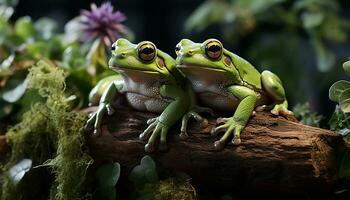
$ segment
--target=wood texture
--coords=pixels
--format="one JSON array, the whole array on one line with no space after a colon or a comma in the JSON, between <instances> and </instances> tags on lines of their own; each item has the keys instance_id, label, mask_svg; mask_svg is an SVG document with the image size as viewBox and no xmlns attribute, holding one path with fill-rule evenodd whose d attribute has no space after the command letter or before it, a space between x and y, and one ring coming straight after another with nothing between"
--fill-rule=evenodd
<instances>
[{"instance_id":1,"label":"wood texture","mask_svg":"<svg viewBox=\"0 0 350 200\"><path fill-rule=\"evenodd\" d=\"M178 137L179 133L179 126L173 127L168 136L168 150L164 152L157 152L150 154L159 168L172 171L181 171L191 176L193 185L198 189L200 194L215 193L231 193L241 196L255 197L260 196L308 198L317 196L327 198L331 195L334 184L337 178L337 168L336 155L344 146L342 138L331 131L299 124L292 119L288 120L282 117L276 117L267 112L258 112L250 121L242 134L242 144L238 146L228 145L223 151L215 151L213 144L220 136L212 137L209 132L216 124L214 118L209 120L209 126L203 129L195 122L191 122L188 130L190 137L186 140L182 140ZM139 163L141 158L147 154L144 150L145 142L138 139L139 134L147 127L146 120L156 115L128 110L123 110L105 118L102 133L99 137L87 137L91 154L97 161L112 160L117 161L121 164L124 174L128 172Z\"/></svg>"}]
</instances>

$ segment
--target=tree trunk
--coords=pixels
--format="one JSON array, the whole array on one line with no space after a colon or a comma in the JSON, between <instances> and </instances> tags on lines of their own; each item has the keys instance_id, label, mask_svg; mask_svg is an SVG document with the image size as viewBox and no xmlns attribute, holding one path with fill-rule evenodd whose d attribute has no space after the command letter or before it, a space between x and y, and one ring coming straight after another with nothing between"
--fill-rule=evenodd
<instances>
[{"instance_id":1,"label":"tree trunk","mask_svg":"<svg viewBox=\"0 0 350 200\"><path fill-rule=\"evenodd\" d=\"M223 151L215 151L213 144L220 136L212 137L209 132L216 124L214 119L209 119L209 126L201 129L198 124L194 122L189 124L188 132L190 136L187 140L179 139L179 126L173 127L168 136L168 150L164 152L157 152L150 154L157 164L158 168L174 171L184 172L192 178L191 182L199 190L199 194L218 193L232 193L241 197L286 197L308 198L316 197L327 198L331 195L334 183L337 178L338 165L336 161L336 154L345 147L341 137L330 131L303 125L292 120L274 116L267 112L259 112L250 120L248 125L241 134L242 144L238 146L228 145ZM144 150L144 142L139 140L138 135L147 127L146 120L156 115L128 110L122 110L111 116L105 117L102 134L98 137L87 137L91 154L97 162L108 160L118 161L121 165L124 174L128 172L139 163L141 158L147 154Z\"/></svg>"}]
</instances>

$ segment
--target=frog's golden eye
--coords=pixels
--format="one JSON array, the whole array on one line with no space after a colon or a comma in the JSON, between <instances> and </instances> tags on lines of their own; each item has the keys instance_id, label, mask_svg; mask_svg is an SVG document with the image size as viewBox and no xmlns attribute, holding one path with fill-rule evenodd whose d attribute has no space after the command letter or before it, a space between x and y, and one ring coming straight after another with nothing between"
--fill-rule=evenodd
<instances>
[{"instance_id":1,"label":"frog's golden eye","mask_svg":"<svg viewBox=\"0 0 350 200\"><path fill-rule=\"evenodd\" d=\"M116 48L116 46L114 42L111 47L111 49L113 52Z\"/></svg>"},{"instance_id":2,"label":"frog's golden eye","mask_svg":"<svg viewBox=\"0 0 350 200\"><path fill-rule=\"evenodd\" d=\"M177 53L178 55L178 53L181 49L181 45L179 44L177 44L175 48L176 55Z\"/></svg>"},{"instance_id":3,"label":"frog's golden eye","mask_svg":"<svg viewBox=\"0 0 350 200\"><path fill-rule=\"evenodd\" d=\"M217 40L212 40L208 42L205 46L205 52L208 57L213 59L217 59L221 57L223 50L222 44Z\"/></svg>"},{"instance_id":4,"label":"frog's golden eye","mask_svg":"<svg viewBox=\"0 0 350 200\"><path fill-rule=\"evenodd\" d=\"M140 44L138 48L138 55L141 60L146 61L150 61L154 59L156 55L156 48L154 44L150 42L145 42L141 44Z\"/></svg>"}]
</instances>

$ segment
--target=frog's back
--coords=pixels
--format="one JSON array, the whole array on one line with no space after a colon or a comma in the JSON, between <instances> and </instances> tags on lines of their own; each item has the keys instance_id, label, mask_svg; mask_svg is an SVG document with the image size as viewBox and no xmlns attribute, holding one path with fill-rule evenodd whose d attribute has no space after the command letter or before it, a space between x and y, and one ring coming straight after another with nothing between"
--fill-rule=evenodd
<instances>
[{"instance_id":1,"label":"frog's back","mask_svg":"<svg viewBox=\"0 0 350 200\"><path fill-rule=\"evenodd\" d=\"M262 88L261 83L261 75L257 69L251 64L248 61L233 53L230 53L230 55L232 59L233 64L235 65L240 75L243 79L246 82L260 89Z\"/></svg>"}]
</instances>

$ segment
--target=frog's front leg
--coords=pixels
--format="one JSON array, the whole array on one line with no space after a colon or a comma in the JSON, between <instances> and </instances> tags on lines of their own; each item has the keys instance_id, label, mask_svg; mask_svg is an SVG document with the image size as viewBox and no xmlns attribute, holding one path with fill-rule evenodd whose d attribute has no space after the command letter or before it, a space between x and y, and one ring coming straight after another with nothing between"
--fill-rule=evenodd
<instances>
[{"instance_id":1,"label":"frog's front leg","mask_svg":"<svg viewBox=\"0 0 350 200\"><path fill-rule=\"evenodd\" d=\"M214 113L212 109L205 107L198 106L196 102L196 98L192 88L190 84L188 84L186 88L186 91L190 99L190 104L189 109L186 114L182 117L181 132L180 137L181 139L185 139L188 138L187 129L187 125L190 118L194 118L197 122L199 122L201 127L206 127L208 124L208 120L200 115L199 113L208 113L212 116L214 116Z\"/></svg>"},{"instance_id":2,"label":"frog's front leg","mask_svg":"<svg viewBox=\"0 0 350 200\"><path fill-rule=\"evenodd\" d=\"M285 92L281 81L278 76L273 73L269 71L266 70L262 72L261 76L261 80L263 87L265 90L274 101L277 102L273 109L271 111L272 114L277 115L287 116L288 115L293 115L293 113L292 112L288 110L288 103L286 99Z\"/></svg>"},{"instance_id":3,"label":"frog's front leg","mask_svg":"<svg viewBox=\"0 0 350 200\"><path fill-rule=\"evenodd\" d=\"M240 100L240 102L235 112L233 117L227 118L219 118L217 121L224 124L217 127L212 130L212 134L213 133L221 131L226 130L225 134L223 135L221 139L215 142L214 145L216 149L222 149L225 145L230 136L234 133L233 140L232 138L232 143L236 145L240 144L241 140L240 138L240 134L246 125L253 111L256 104L257 98L255 91L243 86L231 86L227 89L231 92L230 93Z\"/></svg>"},{"instance_id":4,"label":"frog's front leg","mask_svg":"<svg viewBox=\"0 0 350 200\"><path fill-rule=\"evenodd\" d=\"M93 134L94 136L98 136L100 134L101 130L100 128L103 116L107 111L108 115L112 115L114 113L114 109L111 105L111 103L118 92L123 86L124 82L115 80L116 81L111 82L105 91L104 91L100 100L99 106L97 111L92 114L86 123L85 128L86 129L88 129L92 127L94 128Z\"/></svg>"},{"instance_id":5,"label":"frog's front leg","mask_svg":"<svg viewBox=\"0 0 350 200\"><path fill-rule=\"evenodd\" d=\"M146 130L140 135L140 139L146 140L149 137L147 144L145 146L145 150L148 152L153 152L155 147L156 139L160 136L160 149L166 149L166 139L169 128L173 126L185 113L189 106L189 101L188 97L182 89L176 85L163 85L160 89L160 94L163 96L172 98L173 100L165 109L158 118L152 119L149 122L150 124Z\"/></svg>"}]
</instances>

